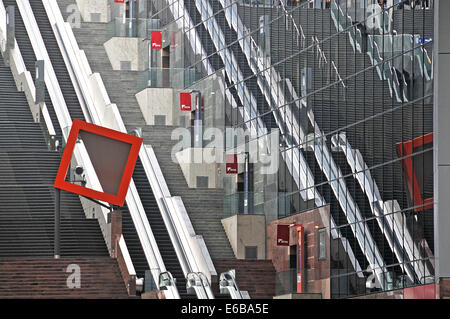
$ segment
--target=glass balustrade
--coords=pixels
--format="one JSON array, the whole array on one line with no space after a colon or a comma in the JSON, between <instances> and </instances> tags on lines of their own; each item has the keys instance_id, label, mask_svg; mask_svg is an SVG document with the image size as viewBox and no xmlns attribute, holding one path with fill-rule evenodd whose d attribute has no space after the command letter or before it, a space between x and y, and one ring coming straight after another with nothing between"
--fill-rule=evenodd
<instances>
[{"instance_id":1,"label":"glass balustrade","mask_svg":"<svg viewBox=\"0 0 450 319\"><path fill-rule=\"evenodd\" d=\"M195 70L193 69L162 68L152 68L141 72L137 72L136 79L137 91L139 92L147 88L168 88L181 89L190 85L194 82L195 78Z\"/></svg>"}]
</instances>

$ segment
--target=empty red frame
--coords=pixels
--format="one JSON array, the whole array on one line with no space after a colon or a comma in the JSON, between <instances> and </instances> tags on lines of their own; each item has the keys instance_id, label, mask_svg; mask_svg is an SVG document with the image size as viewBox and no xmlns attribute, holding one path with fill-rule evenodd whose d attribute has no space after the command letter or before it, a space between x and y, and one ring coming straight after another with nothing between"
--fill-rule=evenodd
<instances>
[{"instance_id":1,"label":"empty red frame","mask_svg":"<svg viewBox=\"0 0 450 319\"><path fill-rule=\"evenodd\" d=\"M57 174L53 187L63 190L87 197L110 203L113 205L122 206L124 202L139 153L142 142L142 138L103 127L75 119L72 126ZM65 181L65 179L70 163L71 159L80 131L87 132L131 145L118 190L116 194L110 194L105 192L101 192Z\"/></svg>"},{"instance_id":2,"label":"empty red frame","mask_svg":"<svg viewBox=\"0 0 450 319\"><path fill-rule=\"evenodd\" d=\"M412 154L414 153L414 149L429 144L433 143L433 133L428 133L428 134L421 136L409 141L405 142L401 142L396 144L397 149L397 153L399 157L409 157L402 159L403 166L406 177L408 189L410 196L413 200L416 207L415 210L417 212L433 208L433 198L423 199L421 195L421 190L416 174L414 170Z\"/></svg>"}]
</instances>

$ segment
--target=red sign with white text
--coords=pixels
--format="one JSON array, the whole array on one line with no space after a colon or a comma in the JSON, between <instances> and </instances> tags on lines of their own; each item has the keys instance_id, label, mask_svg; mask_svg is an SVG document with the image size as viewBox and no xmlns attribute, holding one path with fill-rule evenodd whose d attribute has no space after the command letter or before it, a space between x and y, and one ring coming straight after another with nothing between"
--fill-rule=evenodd
<instances>
[{"instance_id":1,"label":"red sign with white text","mask_svg":"<svg viewBox=\"0 0 450 319\"><path fill-rule=\"evenodd\" d=\"M190 93L182 92L180 94L180 103L181 111L191 111L191 95Z\"/></svg>"},{"instance_id":2,"label":"red sign with white text","mask_svg":"<svg viewBox=\"0 0 450 319\"><path fill-rule=\"evenodd\" d=\"M154 49L162 49L162 32L160 31L151 31L151 48Z\"/></svg>"},{"instance_id":3,"label":"red sign with white text","mask_svg":"<svg viewBox=\"0 0 450 319\"><path fill-rule=\"evenodd\" d=\"M289 225L277 225L277 246L289 246Z\"/></svg>"},{"instance_id":4,"label":"red sign with white text","mask_svg":"<svg viewBox=\"0 0 450 319\"><path fill-rule=\"evenodd\" d=\"M226 174L237 174L238 172L238 167L237 154L227 154L226 157Z\"/></svg>"}]
</instances>

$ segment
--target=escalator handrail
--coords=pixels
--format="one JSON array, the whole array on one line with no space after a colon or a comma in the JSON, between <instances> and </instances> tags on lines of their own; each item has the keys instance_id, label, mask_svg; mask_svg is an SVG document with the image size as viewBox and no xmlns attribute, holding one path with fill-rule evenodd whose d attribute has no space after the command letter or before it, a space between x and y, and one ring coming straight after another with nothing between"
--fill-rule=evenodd
<instances>
[{"instance_id":1,"label":"escalator handrail","mask_svg":"<svg viewBox=\"0 0 450 319\"><path fill-rule=\"evenodd\" d=\"M172 197L167 185L155 154L151 146L145 145L141 150L140 157L148 179L153 191L159 207L162 216L169 233L170 237L182 266L184 274L187 278L188 273L199 272L205 274L210 282L212 276L217 275L210 255L207 249L202 249L194 230L182 200L180 197ZM205 287L206 291L211 287ZM202 296L198 295L199 299ZM213 295L212 293L207 295Z\"/></svg>"}]
</instances>

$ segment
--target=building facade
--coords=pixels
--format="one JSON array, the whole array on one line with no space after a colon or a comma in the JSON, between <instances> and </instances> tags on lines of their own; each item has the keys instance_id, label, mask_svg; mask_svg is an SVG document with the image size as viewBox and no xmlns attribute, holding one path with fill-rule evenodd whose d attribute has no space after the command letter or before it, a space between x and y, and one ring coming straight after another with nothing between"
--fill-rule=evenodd
<instances>
[{"instance_id":1,"label":"building facade","mask_svg":"<svg viewBox=\"0 0 450 319\"><path fill-rule=\"evenodd\" d=\"M320 221L306 233L304 258L309 259L304 270L327 267L327 271L316 272L320 285L305 285L305 292L321 292L331 298L346 298L403 290L406 297L414 287L425 287L436 292L441 278L448 277L448 253L445 248L445 205L440 212L436 196L444 196L445 181L437 185L437 168L445 166L445 157L436 158L436 120L444 127L446 111L439 111L436 99L446 89L435 84L437 56L442 52L435 33L443 28L436 17L439 1L356 0L294 1L238 0L138 1L127 15L147 21L145 31L162 30L163 50L149 50L149 77L155 78L154 85L176 87L175 100L180 92L190 92L194 97L193 108L202 110L174 120L173 124L191 128L197 135L195 120L201 120L203 131L215 128L221 132L222 148L216 146L211 137L204 137L199 147L214 148L237 165L235 174L226 174L227 163L218 161L216 186L224 190L224 217L240 214L265 214L267 237L265 258L274 258L276 230L273 225L303 223L318 220L314 211L324 210ZM283 252L286 263L276 268L289 288L280 291L296 290L294 282L298 281L298 263L289 261L288 255L296 255L294 238ZM268 137L277 133L276 149ZM261 154L269 156L272 163L263 162ZM439 148L446 148L441 134ZM276 157L276 170L266 168L273 165ZM244 136L237 136L237 130L244 131ZM444 62L446 47L442 44Z\"/></svg>"}]
</instances>

